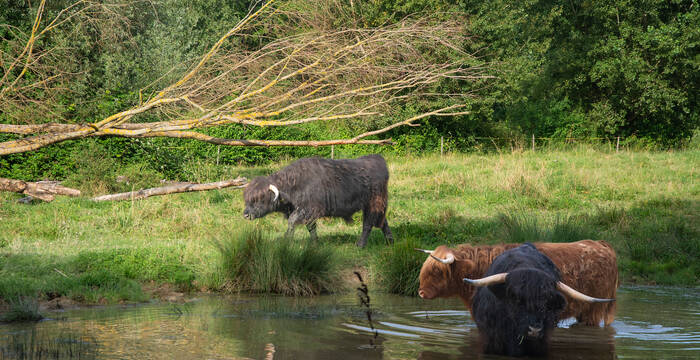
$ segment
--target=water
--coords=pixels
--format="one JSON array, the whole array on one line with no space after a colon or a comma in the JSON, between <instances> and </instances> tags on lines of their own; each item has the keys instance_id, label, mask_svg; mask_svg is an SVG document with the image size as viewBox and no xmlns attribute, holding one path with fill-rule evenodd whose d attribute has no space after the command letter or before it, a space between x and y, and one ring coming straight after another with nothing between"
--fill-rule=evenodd
<instances>
[{"instance_id":1,"label":"water","mask_svg":"<svg viewBox=\"0 0 700 360\"><path fill-rule=\"evenodd\" d=\"M453 299L427 301L415 298L370 293L375 334L370 327L365 311L355 294L309 298L297 298L261 296L205 297L186 304L174 305L170 304L103 307L48 313L51 319L34 324L0 325L0 358L16 358L18 349L36 354L44 351L44 358L59 357L113 359L266 359L349 359L504 359L496 356L486 356L480 353L476 326L459 300ZM612 327L600 328L572 325L572 321L563 321L554 332L549 359L700 359L700 289L649 287L626 287L618 291L618 316Z\"/></svg>"}]
</instances>

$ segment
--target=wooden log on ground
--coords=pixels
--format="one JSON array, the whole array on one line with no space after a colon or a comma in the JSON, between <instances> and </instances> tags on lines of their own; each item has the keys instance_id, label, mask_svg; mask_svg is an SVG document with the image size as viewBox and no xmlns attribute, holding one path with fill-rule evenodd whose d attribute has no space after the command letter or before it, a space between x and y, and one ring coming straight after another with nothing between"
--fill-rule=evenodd
<instances>
[{"instance_id":1,"label":"wooden log on ground","mask_svg":"<svg viewBox=\"0 0 700 360\"><path fill-rule=\"evenodd\" d=\"M235 179L203 184L197 184L187 183L170 185L156 188L144 189L136 191L123 193L104 195L93 198L94 201L111 201L132 200L141 199L153 196L165 195L169 194L196 191L202 191L225 188L234 186L237 187L244 187L247 183L247 179L243 177L239 177Z\"/></svg>"},{"instance_id":2,"label":"wooden log on ground","mask_svg":"<svg viewBox=\"0 0 700 360\"><path fill-rule=\"evenodd\" d=\"M55 195L80 196L80 192L79 190L66 187L60 185L60 182L54 181L24 182L26 181L4 178L0 178L0 191L5 191L21 193L45 201L52 201L55 197Z\"/></svg>"}]
</instances>

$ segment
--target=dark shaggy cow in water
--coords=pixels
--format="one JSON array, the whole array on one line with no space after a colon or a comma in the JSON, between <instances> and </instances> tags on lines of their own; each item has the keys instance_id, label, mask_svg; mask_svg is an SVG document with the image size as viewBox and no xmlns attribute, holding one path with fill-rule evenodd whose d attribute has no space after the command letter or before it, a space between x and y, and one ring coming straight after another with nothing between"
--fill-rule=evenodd
<instances>
[{"instance_id":1,"label":"dark shaggy cow in water","mask_svg":"<svg viewBox=\"0 0 700 360\"><path fill-rule=\"evenodd\" d=\"M560 315L566 306L566 300L562 293L586 302L611 302L615 299L596 299L580 293L561 282L561 277L558 269L550 259L535 248L532 244L527 243L519 247L505 251L495 259L487 271L484 278L476 280L464 278L464 281L473 285L479 287L473 299L472 314L481 335L485 352L510 356L541 356L547 353L550 337Z\"/></svg>"},{"instance_id":2,"label":"dark shaggy cow in water","mask_svg":"<svg viewBox=\"0 0 700 360\"><path fill-rule=\"evenodd\" d=\"M483 277L487 269L496 257L505 251L520 246L521 244L487 245L475 246L463 244L455 248L440 246L433 250L420 250L430 254L425 261L421 269L419 278L420 282L419 293L420 297L425 299L458 296L470 311L475 288L464 284L462 279ZM534 243L536 248L550 258L560 271L564 282L585 293L600 298L615 298L618 285L618 272L615 252L606 241L582 240L570 243ZM567 298L568 304L559 319L575 317L579 323L591 326L597 326L602 322L608 326L614 319L616 307L615 302L603 303L589 303Z\"/></svg>"},{"instance_id":3,"label":"dark shaggy cow in water","mask_svg":"<svg viewBox=\"0 0 700 360\"><path fill-rule=\"evenodd\" d=\"M320 158L302 158L272 175L254 178L244 191L245 208L244 217L251 220L262 217L271 212L281 212L288 220L288 229L285 236L292 237L296 225L305 224L313 241L317 238L316 227L316 220L323 217L339 217L350 223L355 212L363 210L363 224L362 233L357 243L361 248L365 246L372 227L380 228L389 242L393 244L393 237L385 216L387 207L388 195L387 187L389 175L385 160L381 155L370 155L354 159L333 160Z\"/></svg>"}]
</instances>

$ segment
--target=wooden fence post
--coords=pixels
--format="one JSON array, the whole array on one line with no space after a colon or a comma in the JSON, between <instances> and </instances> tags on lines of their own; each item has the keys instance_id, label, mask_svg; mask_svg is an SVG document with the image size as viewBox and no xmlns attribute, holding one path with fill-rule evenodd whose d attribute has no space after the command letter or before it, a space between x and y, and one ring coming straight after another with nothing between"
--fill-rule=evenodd
<instances>
[{"instance_id":1,"label":"wooden fence post","mask_svg":"<svg viewBox=\"0 0 700 360\"><path fill-rule=\"evenodd\" d=\"M441 137L440 148L441 158L443 155L444 139L442 135Z\"/></svg>"},{"instance_id":2,"label":"wooden fence post","mask_svg":"<svg viewBox=\"0 0 700 360\"><path fill-rule=\"evenodd\" d=\"M532 137L532 150L534 153L535 149L535 136L533 132Z\"/></svg>"},{"instance_id":3,"label":"wooden fence post","mask_svg":"<svg viewBox=\"0 0 700 360\"><path fill-rule=\"evenodd\" d=\"M617 139L616 152L619 152L619 148L620 138L618 135Z\"/></svg>"},{"instance_id":4,"label":"wooden fence post","mask_svg":"<svg viewBox=\"0 0 700 360\"><path fill-rule=\"evenodd\" d=\"M334 159L334 145L331 145L331 159Z\"/></svg>"}]
</instances>

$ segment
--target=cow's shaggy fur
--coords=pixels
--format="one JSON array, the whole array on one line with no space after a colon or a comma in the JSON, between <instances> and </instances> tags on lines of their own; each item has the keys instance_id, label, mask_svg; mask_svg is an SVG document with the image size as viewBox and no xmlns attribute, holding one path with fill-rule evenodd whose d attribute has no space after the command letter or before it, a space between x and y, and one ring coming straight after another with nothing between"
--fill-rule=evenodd
<instances>
[{"instance_id":1,"label":"cow's shaggy fur","mask_svg":"<svg viewBox=\"0 0 700 360\"><path fill-rule=\"evenodd\" d=\"M272 175L254 178L244 191L245 208L244 216L249 219L259 218L271 212L281 212L288 220L287 236L291 236L296 225L305 224L312 238L316 238L316 220L322 217L340 217L351 223L353 214L358 211L363 211L363 226L362 233L357 245L364 247L372 227L381 228L387 240L393 243L393 237L385 216L388 202L388 193L387 188L389 175L385 160L381 155L370 155L354 159L335 160L319 158L302 158ZM269 186L274 185L279 191L279 198L274 202L275 196Z\"/></svg>"},{"instance_id":2,"label":"cow's shaggy fur","mask_svg":"<svg viewBox=\"0 0 700 360\"><path fill-rule=\"evenodd\" d=\"M534 243L535 247L551 259L561 272L563 282L577 290L597 298L615 298L618 285L618 273L615 250L605 241L582 240L570 243ZM496 257L505 251L520 246L520 244L508 244L489 246L475 246L463 244L454 249L443 246L436 248L433 255L444 260L450 252L457 260L448 266L428 257L421 268L419 294L426 299L458 296L471 312L475 287L463 283L463 278L481 278ZM584 303L567 297L568 304L560 319L575 317L578 322L586 325L597 326L602 322L608 326L615 318L616 302L600 303Z\"/></svg>"},{"instance_id":3,"label":"cow's shaggy fur","mask_svg":"<svg viewBox=\"0 0 700 360\"><path fill-rule=\"evenodd\" d=\"M546 354L551 333L566 303L564 296L557 289L557 282L562 281L559 272L551 260L536 249L532 244L527 243L519 247L505 251L495 259L484 275L488 276L503 273L508 273L504 283L482 287L477 290L473 300L472 313L484 343L484 352L512 356L521 356L528 355L541 356Z\"/></svg>"}]
</instances>

